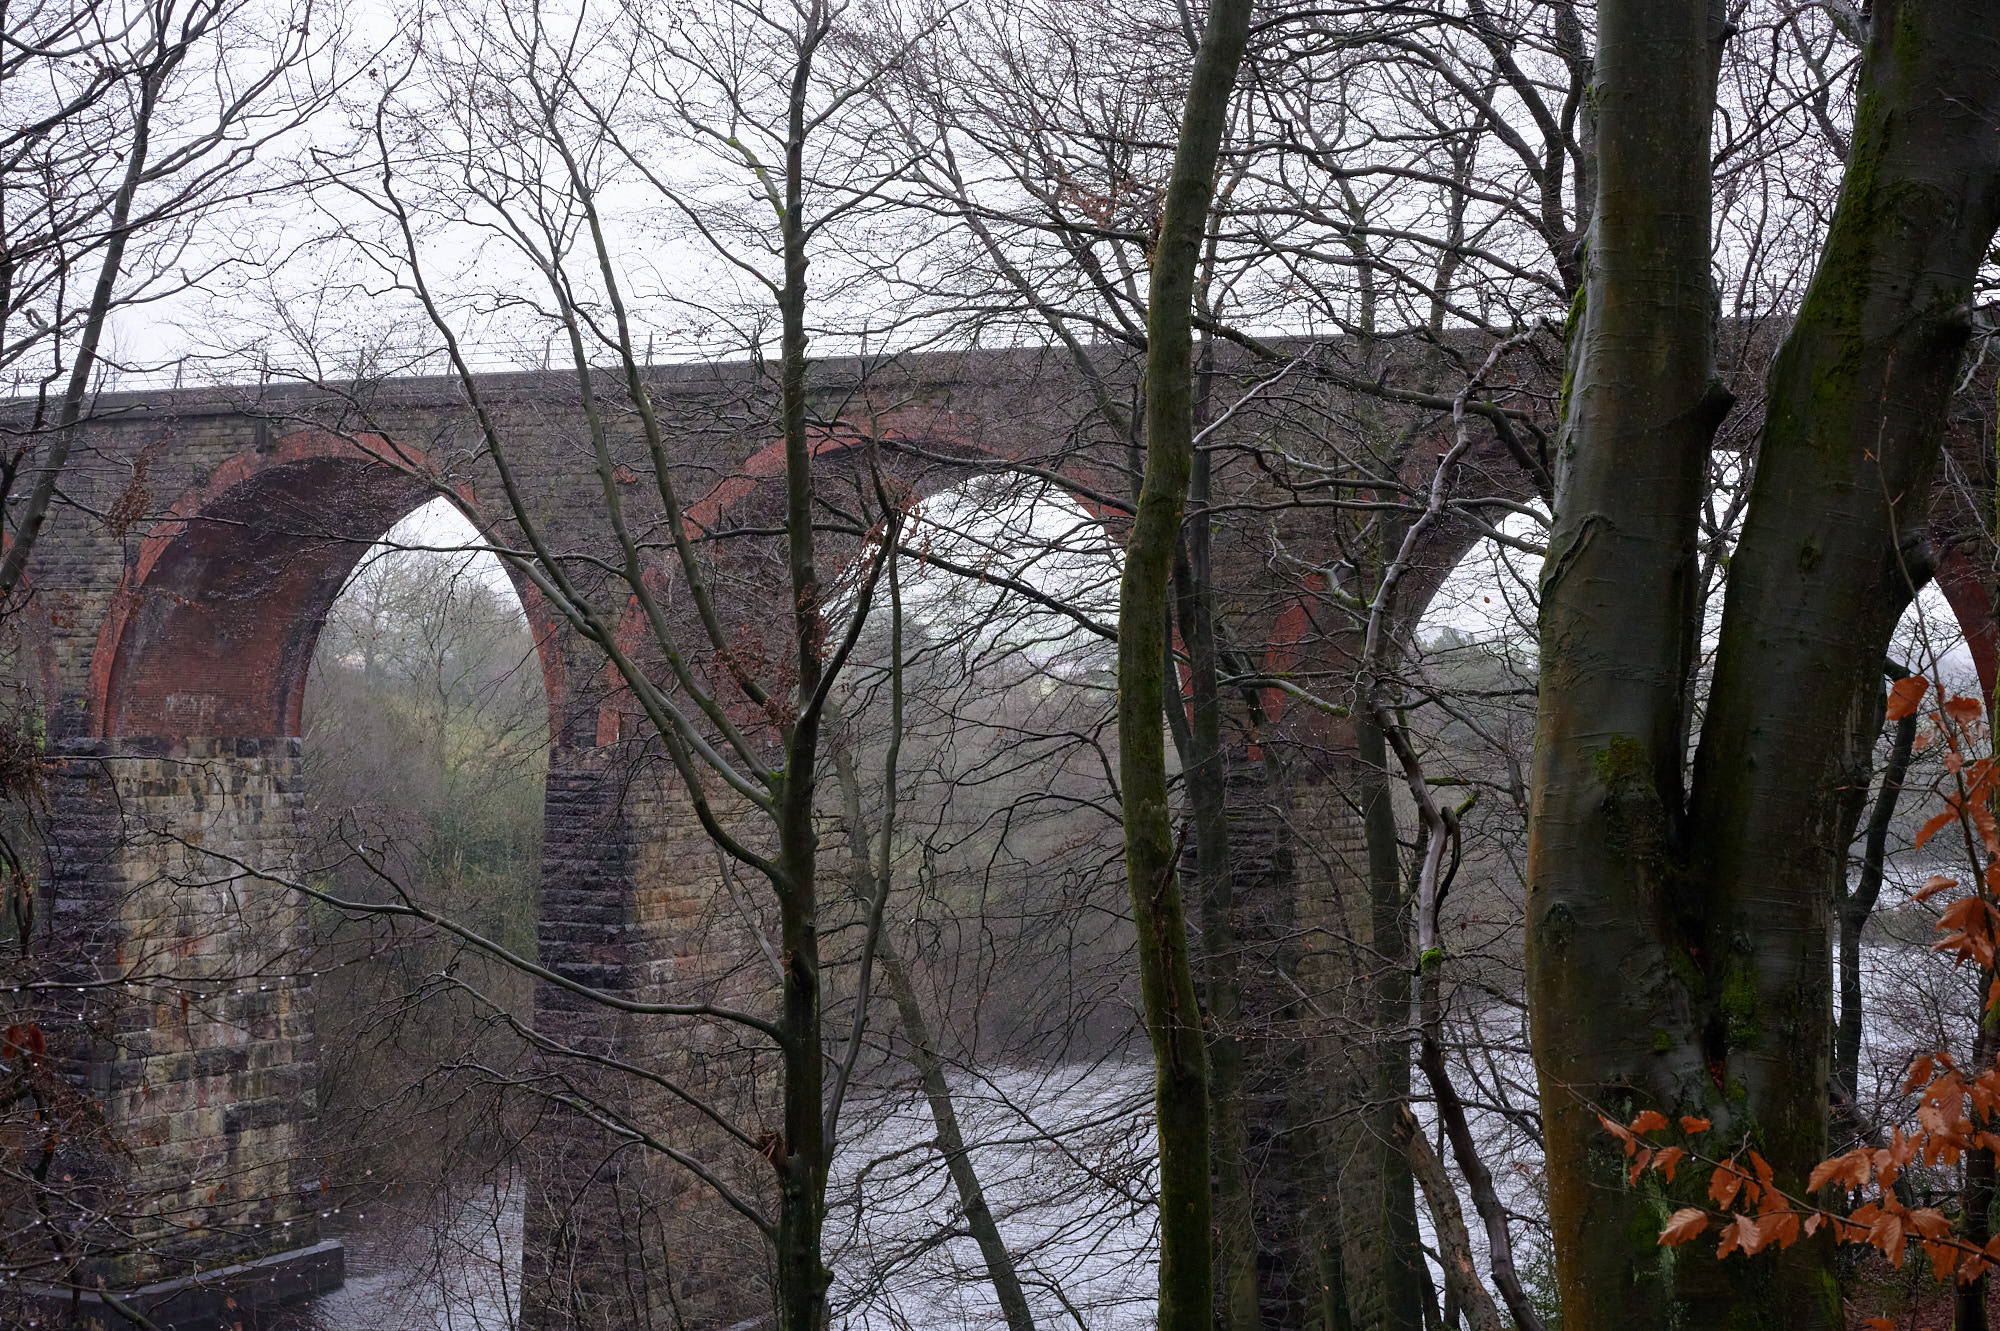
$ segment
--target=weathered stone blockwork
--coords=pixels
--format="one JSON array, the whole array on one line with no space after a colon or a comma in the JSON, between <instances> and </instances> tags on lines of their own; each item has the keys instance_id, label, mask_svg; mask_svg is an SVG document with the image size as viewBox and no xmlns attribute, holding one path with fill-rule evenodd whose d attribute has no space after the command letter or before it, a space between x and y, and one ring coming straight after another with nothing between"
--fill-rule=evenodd
<instances>
[{"instance_id":1,"label":"weathered stone blockwork","mask_svg":"<svg viewBox=\"0 0 2000 1331\"><path fill-rule=\"evenodd\" d=\"M456 384L428 381L319 392L282 387L103 400L64 486L79 503L46 532L30 568L37 640L12 671L38 695L61 759L49 792L52 919L67 968L92 996L50 1012L50 1028L85 1032L74 1052L107 1119L113 1150L89 1166L112 1213L140 1212L142 1236L105 1242L102 1274L128 1285L312 1240L318 1172L304 1153L313 1129L310 981L291 951L302 942L303 905L250 871L290 869L298 831L300 706L313 644L332 600L366 546L411 508L442 494L464 505L506 545L523 540L498 494L491 442L472 429ZM754 971L719 957L748 940L689 926L730 910L711 848L653 767L631 769L602 655L571 632L522 584L542 653L556 752L549 777L540 957L577 983L612 994L676 998ZM718 1204L627 1136L599 1131L580 1110L542 1133L548 1176L539 1182L529 1319L555 1325L640 1326L658 1310L755 1306L759 1285L730 1254L757 1254L757 1242L716 1244ZM565 571L589 592L605 585L589 560L614 550L573 380L525 374L482 383L525 503L553 547L579 556ZM728 523L730 505L757 511L771 429L770 384L753 366L661 371L656 389L672 423L681 493L710 499L704 522ZM541 987L535 1025L555 1044L676 1075L731 1069L718 1091L725 1113L754 1102L759 1063L738 1041L688 1022L610 1012L555 986ZM574 1081L579 1094L725 1172L745 1153L667 1092L638 1092L629 1077L555 1057L551 1074ZM945 412L945 447L978 449L976 421L1022 417L989 407L996 384L939 361L917 394L907 374L892 375L891 400L929 399ZM658 508L643 447L624 437L614 443L631 523L646 531ZM753 627L768 619L755 556L726 571L731 616ZM720 1266L675 1265L669 1222ZM1005 392L1047 396L1029 360ZM854 377L833 375L828 392L848 402Z\"/></svg>"},{"instance_id":2,"label":"weathered stone blockwork","mask_svg":"<svg viewBox=\"0 0 2000 1331\"><path fill-rule=\"evenodd\" d=\"M311 976L307 968L306 902L257 870L283 877L293 871L303 799L298 741L194 739L178 743L102 740L64 742L55 783L56 901L72 938L90 936L101 972L119 982L91 993L84 1009L85 1043L71 1051L115 1131L119 1149L106 1165L106 1202L124 1233L96 1274L127 1287L317 1243L321 1187L307 1148L315 1095Z\"/></svg>"},{"instance_id":3,"label":"weathered stone blockwork","mask_svg":"<svg viewBox=\"0 0 2000 1331\"><path fill-rule=\"evenodd\" d=\"M771 1053L754 1035L713 1019L615 1011L545 982L537 995L537 1028L562 1045L650 1073L650 1082L610 1068L565 1067L564 1080L589 1111L572 1111L543 1140L532 1185L547 1200L532 1213L526 1286L535 1325L556 1328L734 1325L770 1307L768 1253L753 1226L661 1148L675 1152L770 1212L769 1170L675 1087L755 1134ZM640 1003L713 1004L773 1015L775 990L768 963L749 931L764 884L721 861L670 764L642 744L628 743L584 751L558 751L548 782L550 842L545 854L543 954L563 977ZM741 808L722 805L730 830L756 845L758 830Z\"/></svg>"}]
</instances>

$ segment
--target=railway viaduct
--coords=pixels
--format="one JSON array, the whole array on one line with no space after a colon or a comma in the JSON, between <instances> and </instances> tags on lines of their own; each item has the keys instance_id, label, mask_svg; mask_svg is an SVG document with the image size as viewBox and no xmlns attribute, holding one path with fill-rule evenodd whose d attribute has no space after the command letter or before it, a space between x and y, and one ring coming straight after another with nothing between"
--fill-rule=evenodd
<instances>
[{"instance_id":1,"label":"railway viaduct","mask_svg":"<svg viewBox=\"0 0 2000 1331\"><path fill-rule=\"evenodd\" d=\"M65 503L36 547L3 664L17 703L39 719L48 756L33 834L46 848L32 928L40 984L10 1010L49 1032L47 1058L103 1116L96 1142L65 1142L59 1154L97 1248L68 1274L140 1302L163 1327L214 1326L227 1309L304 1295L340 1280L340 1248L323 1229L326 1179L313 1145L315 1054L308 909L297 890L305 790L300 721L308 665L326 614L361 554L403 515L440 496L452 498L496 546L524 548L517 503L570 576L624 604L605 570L619 548L606 519L608 486L628 505L642 544L662 548L652 467L624 397L608 388L596 403L612 465L600 470L583 393L573 376L528 373L479 377L483 429L455 380L128 393L99 401L64 482ZM540 654L551 725L538 941L540 963L576 985L645 1002L712 996L752 944L715 909L716 856L673 781L662 779L599 652L516 576ZM1131 480L1129 442L1103 427L1104 385L1055 356L1009 351L820 365L815 382L821 500L832 526L860 510L859 439L873 435L903 485L937 491L981 470L1008 469L1067 485L1115 529ZM532 1327L639 1326L664 1301L746 1286L755 1246L664 1275L640 1253L700 1221L701 1205L572 1117L549 1129L549 1174L530 1195L524 1320ZM758 366L656 368L648 385L673 441L673 465L733 628L748 637L784 609L772 555L773 383ZM1343 630L1313 620L1305 593L1334 559L1294 517L1261 519L1225 550L1249 591L1226 609L1272 645L1277 667L1338 674ZM1351 801L1334 790L1352 774L1352 733L1270 694L1270 716L1329 792L1296 814L1329 830L1334 858L1366 859ZM594 1053L672 1057L640 1022L547 982L538 986L534 1026L548 1039ZM1531 486L1497 440L1473 455L1471 490L1518 500ZM1412 614L1478 533L1449 525L1423 559ZM1295 883L1270 929L1284 933L1335 888ZM1990 623L1990 579L1964 569L1954 586L1971 622ZM95 1295L44 1304L124 1326ZM1248 888L1274 870L1251 836L1239 873ZM1242 460L1216 484L1239 499L1260 483ZM1313 407L1310 433L1338 428L1351 404ZM656 1213L611 1226L639 1198ZM1269 551L1287 541L1291 563L1274 572ZM1276 427L1245 413L1245 435ZM1303 660L1286 639L1320 642ZM495 448L515 486L505 494Z\"/></svg>"},{"instance_id":2,"label":"railway viaduct","mask_svg":"<svg viewBox=\"0 0 2000 1331\"><path fill-rule=\"evenodd\" d=\"M44 884L34 927L47 980L32 1011L102 1112L112 1150L65 1147L61 1161L104 1254L69 1273L72 1281L138 1292L156 1321L208 1326L222 1299L293 1297L339 1280L340 1247L322 1237L323 1175L313 1151L314 1026L306 901L284 885L299 871L304 793L300 716L313 646L333 600L367 546L416 506L448 496L499 546L524 548L496 461L507 462L517 498L572 579L602 592L601 559L617 559L582 392L574 376L531 374L481 376L482 431L455 380L128 394L98 401L64 479L65 506L35 549L9 672L46 727ZM689 992L726 969L727 938L692 925L713 885L715 858L685 806L632 774L629 718L602 655L517 579L539 650L550 723L539 960L574 983L622 997ZM850 364L823 372L818 405L828 418L895 416L908 449L895 463L915 485L967 474L923 457L1025 455L1041 424L1075 411L1062 382L1029 357L999 369L989 356L975 366L933 359L917 374ZM678 484L712 539L764 518L772 454L771 381L752 366L655 370L649 390L673 436ZM630 1022L550 985L537 994L536 1028L578 1049L631 1052ZM628 417L607 427L614 482L642 541L662 546L651 463ZM530 1217L543 1277L588 1286L602 1236L568 1218ZM753 536L725 555L725 615L744 632L770 620ZM1040 460L1082 475L1091 470L1075 439L1061 434ZM837 430L820 444L832 513L843 468ZM551 1149L589 1155L588 1133L556 1131ZM604 1168L600 1157L580 1165L579 1192Z\"/></svg>"}]
</instances>

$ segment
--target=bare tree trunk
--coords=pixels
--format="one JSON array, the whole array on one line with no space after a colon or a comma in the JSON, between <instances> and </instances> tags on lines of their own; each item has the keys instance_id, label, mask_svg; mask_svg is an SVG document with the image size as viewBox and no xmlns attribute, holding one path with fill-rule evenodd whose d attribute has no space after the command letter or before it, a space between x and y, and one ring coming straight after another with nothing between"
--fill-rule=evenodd
<instances>
[{"instance_id":1,"label":"bare tree trunk","mask_svg":"<svg viewBox=\"0 0 2000 1331\"><path fill-rule=\"evenodd\" d=\"M1856 1113L1864 999L1861 984L1860 948L1863 930L1878 900L1886 861L1887 839L1911 760L1920 715L1914 712L1899 721L1864 835L1863 852L1854 888L1839 897L1840 1012L1834 1052L1833 1079L1847 1103L1840 1111L1857 1134L1865 1130ZM1902 678L1907 672L1898 667L1891 670L1891 678Z\"/></svg>"},{"instance_id":2,"label":"bare tree trunk","mask_svg":"<svg viewBox=\"0 0 2000 1331\"><path fill-rule=\"evenodd\" d=\"M1527 1296L1514 1263L1512 1241L1505 1212L1490 1172L1473 1138L1466 1109L1446 1066L1441 1033L1442 1020L1435 967L1427 964L1419 983L1423 989L1419 1061L1427 1076L1453 1158L1466 1182L1488 1238L1489 1269L1518 1331L1543 1331L1543 1322Z\"/></svg>"},{"instance_id":3,"label":"bare tree trunk","mask_svg":"<svg viewBox=\"0 0 2000 1331\"><path fill-rule=\"evenodd\" d=\"M1187 761L1183 774L1195 835L1195 873L1200 911L1202 997L1210 1030L1207 1046L1217 1325L1224 1331L1256 1331L1260 1324L1256 1263L1257 1247L1247 1166L1248 1135L1242 993L1239 980L1240 942L1236 925L1223 746L1207 508L1209 467L1206 453L1193 459L1192 504L1175 566L1176 615L1192 678Z\"/></svg>"},{"instance_id":4,"label":"bare tree trunk","mask_svg":"<svg viewBox=\"0 0 2000 1331\"><path fill-rule=\"evenodd\" d=\"M1442 1163L1423 1136L1417 1120L1406 1104L1397 1106L1397 1137L1409 1158L1418 1183L1431 1210L1447 1287L1447 1323L1451 1324L1450 1308L1466 1309L1475 1331L1502 1331L1505 1325L1491 1298L1480 1282L1468 1233L1453 1185Z\"/></svg>"},{"instance_id":5,"label":"bare tree trunk","mask_svg":"<svg viewBox=\"0 0 2000 1331\"><path fill-rule=\"evenodd\" d=\"M1193 453L1192 299L1229 104L1248 34L1250 0L1216 0L1210 8L1195 60L1153 261L1148 319L1146 406L1147 448L1141 494L1128 541L1120 599L1118 732L1128 883L1132 895L1144 1017L1155 1055L1161 1233L1158 1320L1159 1331L1209 1331L1213 1320L1207 1059L1188 952L1162 734L1171 570L1188 489Z\"/></svg>"},{"instance_id":6,"label":"bare tree trunk","mask_svg":"<svg viewBox=\"0 0 2000 1331\"><path fill-rule=\"evenodd\" d=\"M1413 1331L1422 1325L1425 1300L1414 1179L1396 1128L1396 1115L1410 1095L1411 959L1405 885L1383 733L1372 717L1358 712L1353 721L1361 787L1358 791L1366 845L1370 953L1364 998L1367 1038L1351 1143L1340 1162L1342 1260L1355 1331Z\"/></svg>"},{"instance_id":7,"label":"bare tree trunk","mask_svg":"<svg viewBox=\"0 0 2000 1331\"><path fill-rule=\"evenodd\" d=\"M1035 1323L1012 1258L999 1231L969 1152L936 1041L906 970L885 933L877 938L876 953L909 1044L908 1056L918 1075L937 1130L937 1142L963 1210L967 1227L980 1251L1009 1331L1034 1331Z\"/></svg>"},{"instance_id":8,"label":"bare tree trunk","mask_svg":"<svg viewBox=\"0 0 2000 1331\"><path fill-rule=\"evenodd\" d=\"M789 97L781 230L784 276L778 299L781 318L780 413L785 459L786 540L795 651L798 713L785 738L786 762L773 790L778 848L776 888L783 964L781 1046L784 1138L772 1151L781 1194L775 1247L780 1331L822 1331L828 1321L827 1291L832 1279L821 1250L830 1149L824 1103L820 960L817 926L817 835L813 822L822 698L824 631L821 587L814 541L812 453L806 425L807 267L804 197L806 113L813 58L831 23L823 0L810 0L794 66Z\"/></svg>"}]
</instances>

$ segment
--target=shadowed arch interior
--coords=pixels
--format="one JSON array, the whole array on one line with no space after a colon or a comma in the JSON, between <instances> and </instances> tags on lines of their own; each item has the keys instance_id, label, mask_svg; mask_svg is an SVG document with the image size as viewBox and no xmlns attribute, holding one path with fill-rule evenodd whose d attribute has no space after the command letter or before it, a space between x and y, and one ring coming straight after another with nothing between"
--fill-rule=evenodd
<instances>
[{"instance_id":1,"label":"shadowed arch interior","mask_svg":"<svg viewBox=\"0 0 2000 1331\"><path fill-rule=\"evenodd\" d=\"M268 450L238 458L217 472L209 485L187 496L146 541L100 638L91 702L97 733L113 737L272 737L300 735L305 682L316 642L334 600L371 544L405 515L437 496L435 488L420 475L389 464L353 444L318 436L294 437Z\"/></svg>"}]
</instances>

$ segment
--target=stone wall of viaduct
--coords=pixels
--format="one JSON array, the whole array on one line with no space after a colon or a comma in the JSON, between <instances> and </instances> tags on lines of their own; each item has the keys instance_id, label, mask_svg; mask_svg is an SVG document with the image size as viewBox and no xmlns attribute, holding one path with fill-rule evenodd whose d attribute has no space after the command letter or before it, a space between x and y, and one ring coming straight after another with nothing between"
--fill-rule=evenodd
<instances>
[{"instance_id":1,"label":"stone wall of viaduct","mask_svg":"<svg viewBox=\"0 0 2000 1331\"><path fill-rule=\"evenodd\" d=\"M331 603L362 551L405 513L441 493L455 496L499 544L519 544L489 448L454 384L394 380L360 388L293 387L129 395L100 403L54 521L31 562L33 642L14 671L40 696L56 766L50 789L49 937L93 985L67 1014L84 1043L61 1051L84 1068L121 1148L97 1161L107 1205L138 1198L117 1256L96 1273L125 1288L319 1244L323 1176L311 1153L315 1051L304 903L284 882L297 871L303 798L299 714L311 649ZM752 949L728 905L715 855L671 778L628 733L601 657L522 586L540 642L552 716L539 944L542 963L579 983L644 999L756 988ZM755 1312L762 1280L758 1245L716 1246L713 1207L595 1126L551 1123L545 1173L531 1181L526 1319L533 1326L642 1326ZM1123 441L1093 436L1088 387L1075 374L1033 354L987 353L889 366L827 365L818 390L824 417L874 423L901 441L893 462L913 485L939 488L969 473L937 457L1013 459L1114 495L1128 492ZM602 586L589 561L616 554L576 385L558 375L486 377L481 390L526 504L577 580ZM758 524L773 421L769 380L748 366L660 371L655 394L669 418L681 495L710 497L711 537ZM549 1038L596 1053L726 1063L725 1048L663 1047L659 1027L542 985L535 1023ZM1346 803L1322 796L1306 811L1324 844L1293 883L1307 927L1353 932L1327 915L1357 841ZM773 609L757 574L757 537L744 537L717 568L734 620L751 626ZM614 482L652 539L651 466L628 419L613 421ZM677 1237L709 1229L703 1263L676 1264ZM1243 617L1270 624L1286 595L1282 578ZM843 452L828 448L827 502L838 506ZM1334 753L1350 738L1321 726L1309 745ZM1272 532L1249 535L1239 557L1254 567ZM740 1062L744 1103L756 1102L755 1061ZM631 1111L686 1124L643 1097Z\"/></svg>"}]
</instances>

